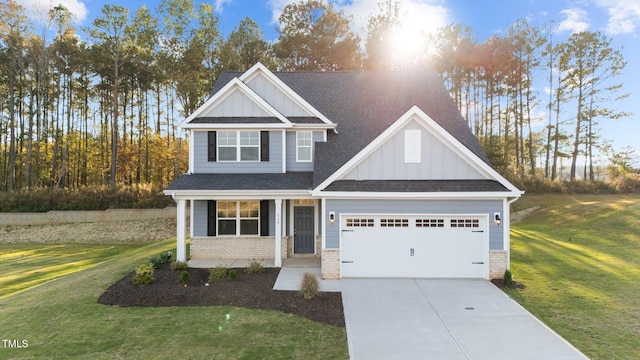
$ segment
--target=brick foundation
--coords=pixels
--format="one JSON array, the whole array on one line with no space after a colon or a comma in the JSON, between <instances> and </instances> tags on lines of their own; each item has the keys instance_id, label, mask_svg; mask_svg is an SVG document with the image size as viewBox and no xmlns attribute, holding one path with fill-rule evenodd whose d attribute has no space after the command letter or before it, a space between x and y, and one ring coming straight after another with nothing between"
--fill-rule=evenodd
<instances>
[{"instance_id":1,"label":"brick foundation","mask_svg":"<svg viewBox=\"0 0 640 360\"><path fill-rule=\"evenodd\" d=\"M340 279L340 249L324 249L322 252L321 268L322 278L324 280L333 280Z\"/></svg>"},{"instance_id":2,"label":"brick foundation","mask_svg":"<svg viewBox=\"0 0 640 360\"><path fill-rule=\"evenodd\" d=\"M508 252L503 250L494 250L489 252L489 259L490 263L489 270L489 279L503 279L505 270L508 268Z\"/></svg>"},{"instance_id":3,"label":"brick foundation","mask_svg":"<svg viewBox=\"0 0 640 360\"><path fill-rule=\"evenodd\" d=\"M275 248L275 237L194 237L191 239L190 254L190 258L195 260L198 259L271 259L275 258L274 250ZM289 237L282 237L281 252L283 259L287 257L288 242Z\"/></svg>"}]
</instances>

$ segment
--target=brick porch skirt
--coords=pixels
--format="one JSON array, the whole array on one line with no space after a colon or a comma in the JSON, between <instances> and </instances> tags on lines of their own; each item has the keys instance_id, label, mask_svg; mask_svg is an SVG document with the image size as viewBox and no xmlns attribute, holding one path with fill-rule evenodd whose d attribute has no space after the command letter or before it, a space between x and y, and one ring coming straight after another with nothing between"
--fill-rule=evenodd
<instances>
[{"instance_id":1,"label":"brick porch skirt","mask_svg":"<svg viewBox=\"0 0 640 360\"><path fill-rule=\"evenodd\" d=\"M198 260L201 259L262 259L275 258L275 237L271 236L257 237L195 237L191 238L190 253L190 259ZM281 255L283 259L287 257L287 252L289 237L283 236L281 246Z\"/></svg>"}]
</instances>

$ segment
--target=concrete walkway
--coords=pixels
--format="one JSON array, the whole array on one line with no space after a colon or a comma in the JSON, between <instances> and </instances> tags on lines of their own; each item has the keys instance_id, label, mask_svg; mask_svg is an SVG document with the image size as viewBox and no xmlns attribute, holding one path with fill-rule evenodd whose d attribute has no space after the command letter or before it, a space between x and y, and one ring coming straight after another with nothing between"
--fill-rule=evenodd
<instances>
[{"instance_id":1,"label":"concrete walkway","mask_svg":"<svg viewBox=\"0 0 640 360\"><path fill-rule=\"evenodd\" d=\"M320 258L286 258L277 278L273 288L274 290L299 291L301 286L302 279L305 272L313 273L318 279L320 287L320 291L327 292L341 292L340 280L322 280L320 262Z\"/></svg>"},{"instance_id":2,"label":"concrete walkway","mask_svg":"<svg viewBox=\"0 0 640 360\"><path fill-rule=\"evenodd\" d=\"M341 285L347 332L350 359L463 359L482 360L519 359L552 359L556 360L587 359L584 355L488 281L477 280L365 279L341 279Z\"/></svg>"}]
</instances>

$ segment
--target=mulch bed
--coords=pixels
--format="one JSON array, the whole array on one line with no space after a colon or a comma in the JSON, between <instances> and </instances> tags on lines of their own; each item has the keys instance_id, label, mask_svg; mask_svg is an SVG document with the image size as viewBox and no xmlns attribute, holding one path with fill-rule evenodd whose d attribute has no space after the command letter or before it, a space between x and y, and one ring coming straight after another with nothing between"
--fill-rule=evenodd
<instances>
[{"instance_id":1,"label":"mulch bed","mask_svg":"<svg viewBox=\"0 0 640 360\"><path fill-rule=\"evenodd\" d=\"M341 327L345 326L341 293L321 293L312 299L306 300L295 291L277 291L272 289L279 272L277 268L267 268L263 273L253 274L248 274L242 269L237 269L237 280L218 280L207 285L209 273L208 269L189 269L190 275L190 280L187 288L180 283L178 273L169 269L156 270L154 274L156 281L149 285L143 285L137 286L132 284L133 272L110 287L97 301L101 304L131 307L214 306L232 306L265 310L274 310L299 315L315 321Z\"/></svg>"},{"instance_id":2,"label":"mulch bed","mask_svg":"<svg viewBox=\"0 0 640 360\"><path fill-rule=\"evenodd\" d=\"M503 279L494 279L490 281L496 286L501 289L524 289L527 287L523 284L518 282L513 281L511 285L505 285Z\"/></svg>"}]
</instances>

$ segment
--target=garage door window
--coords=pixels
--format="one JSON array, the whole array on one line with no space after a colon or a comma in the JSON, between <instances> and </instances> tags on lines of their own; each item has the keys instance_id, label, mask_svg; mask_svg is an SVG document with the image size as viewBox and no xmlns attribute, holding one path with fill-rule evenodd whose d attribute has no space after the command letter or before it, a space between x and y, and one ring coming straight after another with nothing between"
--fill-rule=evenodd
<instances>
[{"instance_id":1,"label":"garage door window","mask_svg":"<svg viewBox=\"0 0 640 360\"><path fill-rule=\"evenodd\" d=\"M479 226L479 220L477 219L451 219L451 220L450 224L451 228L478 228Z\"/></svg>"},{"instance_id":2,"label":"garage door window","mask_svg":"<svg viewBox=\"0 0 640 360\"><path fill-rule=\"evenodd\" d=\"M374 225L374 219L358 218L350 218L346 219L346 226L349 227L373 227Z\"/></svg>"},{"instance_id":3,"label":"garage door window","mask_svg":"<svg viewBox=\"0 0 640 360\"><path fill-rule=\"evenodd\" d=\"M408 227L409 225L409 220L407 219L381 219L381 227Z\"/></svg>"},{"instance_id":4,"label":"garage door window","mask_svg":"<svg viewBox=\"0 0 640 360\"><path fill-rule=\"evenodd\" d=\"M421 228L440 228L444 227L444 219L416 219L416 227Z\"/></svg>"}]
</instances>

